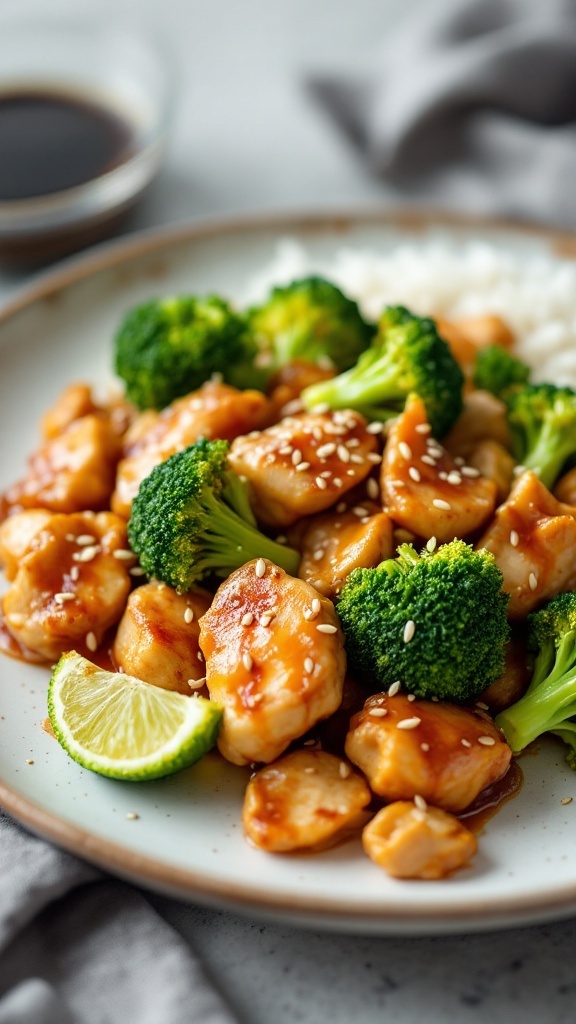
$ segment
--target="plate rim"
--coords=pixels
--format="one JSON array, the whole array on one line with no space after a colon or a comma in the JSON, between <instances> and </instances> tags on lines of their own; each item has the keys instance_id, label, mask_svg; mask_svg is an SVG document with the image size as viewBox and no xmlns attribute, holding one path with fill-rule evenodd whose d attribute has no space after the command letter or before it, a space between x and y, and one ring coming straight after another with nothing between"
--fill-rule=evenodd
<instances>
[{"instance_id":1,"label":"plate rim","mask_svg":"<svg viewBox=\"0 0 576 1024\"><path fill-rule=\"evenodd\" d=\"M387 901L389 905L352 908L349 903L306 894L264 893L253 885L244 885L172 865L99 836L49 811L0 780L0 804L19 822L34 832L100 868L182 898L224 904L229 907L291 917L320 917L331 927L339 923L380 925L382 933L392 928L395 935L411 928L441 931L512 926L523 920L550 920L576 912L576 883L529 897L525 895L463 898L449 905L436 899L423 906L404 904L401 897ZM424 232L434 227L511 233L547 242L554 256L576 259L576 233L525 221L470 215L438 208L381 205L374 208L247 214L231 217L195 218L181 224L150 228L95 247L37 275L0 308L0 327L33 305L94 276L146 256L158 255L179 245L244 232L317 232L329 230L344 235L349 228L367 225Z\"/></svg>"}]
</instances>

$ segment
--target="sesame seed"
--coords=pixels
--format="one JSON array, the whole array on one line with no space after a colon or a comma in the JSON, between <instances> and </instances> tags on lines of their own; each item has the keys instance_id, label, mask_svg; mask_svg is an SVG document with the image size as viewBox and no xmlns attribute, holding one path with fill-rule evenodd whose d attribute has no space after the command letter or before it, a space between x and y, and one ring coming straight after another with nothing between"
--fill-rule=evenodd
<instances>
[{"instance_id":1,"label":"sesame seed","mask_svg":"<svg viewBox=\"0 0 576 1024\"><path fill-rule=\"evenodd\" d=\"M34 764L34 760L30 758L26 759L25 763L29 765L33 765Z\"/></svg>"},{"instance_id":2,"label":"sesame seed","mask_svg":"<svg viewBox=\"0 0 576 1024\"><path fill-rule=\"evenodd\" d=\"M397 728L404 730L411 730L417 728L421 722L421 718L414 716L414 717L401 720L396 723Z\"/></svg>"},{"instance_id":3,"label":"sesame seed","mask_svg":"<svg viewBox=\"0 0 576 1024\"><path fill-rule=\"evenodd\" d=\"M87 633L85 639L86 647L92 652L96 651L98 644L97 639L93 631Z\"/></svg>"},{"instance_id":4,"label":"sesame seed","mask_svg":"<svg viewBox=\"0 0 576 1024\"><path fill-rule=\"evenodd\" d=\"M285 455L291 455L294 449L293 449L292 445L286 445L279 449L278 450L278 454Z\"/></svg>"},{"instance_id":5,"label":"sesame seed","mask_svg":"<svg viewBox=\"0 0 576 1024\"><path fill-rule=\"evenodd\" d=\"M528 579L529 585L531 590L534 591L537 589L538 584L538 580L536 575L532 572L531 572Z\"/></svg>"},{"instance_id":6,"label":"sesame seed","mask_svg":"<svg viewBox=\"0 0 576 1024\"><path fill-rule=\"evenodd\" d=\"M320 613L321 607L321 603L319 598L314 598L311 603L311 611L314 616Z\"/></svg>"},{"instance_id":7,"label":"sesame seed","mask_svg":"<svg viewBox=\"0 0 576 1024\"><path fill-rule=\"evenodd\" d=\"M303 457L302 452L298 449L294 449L291 456L292 465L296 466L302 461Z\"/></svg>"},{"instance_id":8,"label":"sesame seed","mask_svg":"<svg viewBox=\"0 0 576 1024\"><path fill-rule=\"evenodd\" d=\"M72 533L67 533L65 534L65 538L68 542L72 542L75 543L76 541L76 535Z\"/></svg>"},{"instance_id":9,"label":"sesame seed","mask_svg":"<svg viewBox=\"0 0 576 1024\"><path fill-rule=\"evenodd\" d=\"M76 537L76 543L80 546L86 547L86 546L96 544L96 537L92 535L88 534L83 534Z\"/></svg>"},{"instance_id":10,"label":"sesame seed","mask_svg":"<svg viewBox=\"0 0 576 1024\"><path fill-rule=\"evenodd\" d=\"M128 570L130 575L137 577L145 575L145 570L140 566L134 566ZM71 576L72 578L72 573Z\"/></svg>"},{"instance_id":11,"label":"sesame seed","mask_svg":"<svg viewBox=\"0 0 576 1024\"><path fill-rule=\"evenodd\" d=\"M410 446L404 441L400 441L398 445L398 449L403 458L407 461L411 460L413 456L412 450Z\"/></svg>"},{"instance_id":12,"label":"sesame seed","mask_svg":"<svg viewBox=\"0 0 576 1024\"><path fill-rule=\"evenodd\" d=\"M321 458L326 458L333 454L336 450L336 444L333 442L330 442L318 447L316 454Z\"/></svg>"},{"instance_id":13,"label":"sesame seed","mask_svg":"<svg viewBox=\"0 0 576 1024\"><path fill-rule=\"evenodd\" d=\"M335 477L333 481L335 487L339 488L342 487L342 479L338 477Z\"/></svg>"},{"instance_id":14,"label":"sesame seed","mask_svg":"<svg viewBox=\"0 0 576 1024\"><path fill-rule=\"evenodd\" d=\"M430 433L431 429L430 425L427 423L423 423L416 425L414 429L417 433L425 435Z\"/></svg>"},{"instance_id":15,"label":"sesame seed","mask_svg":"<svg viewBox=\"0 0 576 1024\"><path fill-rule=\"evenodd\" d=\"M350 457L350 461L356 465L363 465L365 461L364 456L357 454L352 454Z\"/></svg>"},{"instance_id":16,"label":"sesame seed","mask_svg":"<svg viewBox=\"0 0 576 1024\"><path fill-rule=\"evenodd\" d=\"M324 556L325 552L323 549L319 548L314 553L312 557L313 557L313 561L317 562L321 560Z\"/></svg>"},{"instance_id":17,"label":"sesame seed","mask_svg":"<svg viewBox=\"0 0 576 1024\"><path fill-rule=\"evenodd\" d=\"M448 475L449 474L445 471L440 471L438 474L439 479L443 481L447 481Z\"/></svg>"},{"instance_id":18,"label":"sesame seed","mask_svg":"<svg viewBox=\"0 0 576 1024\"><path fill-rule=\"evenodd\" d=\"M326 489L327 485L326 480L321 477L322 476L318 476L315 478L315 482L317 486L320 490Z\"/></svg>"},{"instance_id":19,"label":"sesame seed","mask_svg":"<svg viewBox=\"0 0 576 1024\"><path fill-rule=\"evenodd\" d=\"M376 708L371 708L369 714L374 717L383 717L387 715L387 709L379 707L374 707Z\"/></svg>"},{"instance_id":20,"label":"sesame seed","mask_svg":"<svg viewBox=\"0 0 576 1024\"><path fill-rule=\"evenodd\" d=\"M54 594L54 599L57 604L62 604L75 598L75 594L68 592L59 592Z\"/></svg>"},{"instance_id":21,"label":"sesame seed","mask_svg":"<svg viewBox=\"0 0 576 1024\"><path fill-rule=\"evenodd\" d=\"M491 746L495 745L496 741L493 737L485 735L478 737L478 743L485 746Z\"/></svg>"},{"instance_id":22,"label":"sesame seed","mask_svg":"<svg viewBox=\"0 0 576 1024\"><path fill-rule=\"evenodd\" d=\"M320 624L316 626L316 630L324 634L333 634L337 632L337 626L330 624Z\"/></svg>"},{"instance_id":23,"label":"sesame seed","mask_svg":"<svg viewBox=\"0 0 576 1024\"><path fill-rule=\"evenodd\" d=\"M417 468L413 466L409 466L408 473L411 479L415 482L421 482L421 475Z\"/></svg>"},{"instance_id":24,"label":"sesame seed","mask_svg":"<svg viewBox=\"0 0 576 1024\"><path fill-rule=\"evenodd\" d=\"M303 745L304 747L308 747L315 746L316 744L316 740L312 738L309 739L304 741Z\"/></svg>"},{"instance_id":25,"label":"sesame seed","mask_svg":"<svg viewBox=\"0 0 576 1024\"><path fill-rule=\"evenodd\" d=\"M113 557L119 560L129 560L135 557L134 553L128 549L117 549L113 551Z\"/></svg>"},{"instance_id":26,"label":"sesame seed","mask_svg":"<svg viewBox=\"0 0 576 1024\"><path fill-rule=\"evenodd\" d=\"M138 820L140 816L139 815L139 814L133 811L131 811L126 814L126 819L129 820Z\"/></svg>"},{"instance_id":27,"label":"sesame seed","mask_svg":"<svg viewBox=\"0 0 576 1024\"><path fill-rule=\"evenodd\" d=\"M274 617L275 617L275 613L272 611L268 611L263 614L260 619L260 625L265 628L267 628Z\"/></svg>"},{"instance_id":28,"label":"sesame seed","mask_svg":"<svg viewBox=\"0 0 576 1024\"><path fill-rule=\"evenodd\" d=\"M247 652L242 653L242 662L243 666L247 672L251 671L253 667L253 657Z\"/></svg>"},{"instance_id":29,"label":"sesame seed","mask_svg":"<svg viewBox=\"0 0 576 1024\"><path fill-rule=\"evenodd\" d=\"M471 748L472 745L470 741L462 737L461 741L461 745L467 748Z\"/></svg>"},{"instance_id":30,"label":"sesame seed","mask_svg":"<svg viewBox=\"0 0 576 1024\"><path fill-rule=\"evenodd\" d=\"M255 572L257 577L262 578L266 571L266 564L263 558L259 558L256 562L255 568Z\"/></svg>"},{"instance_id":31,"label":"sesame seed","mask_svg":"<svg viewBox=\"0 0 576 1024\"><path fill-rule=\"evenodd\" d=\"M477 701L476 703L476 707L482 710L489 710L489 705L481 701Z\"/></svg>"},{"instance_id":32,"label":"sesame seed","mask_svg":"<svg viewBox=\"0 0 576 1024\"><path fill-rule=\"evenodd\" d=\"M309 767L304 768L304 773L309 774L315 774L317 770L316 768L312 766L307 766Z\"/></svg>"},{"instance_id":33,"label":"sesame seed","mask_svg":"<svg viewBox=\"0 0 576 1024\"><path fill-rule=\"evenodd\" d=\"M399 679L391 684L388 690L388 696L392 697L398 693L401 687Z\"/></svg>"},{"instance_id":34,"label":"sesame seed","mask_svg":"<svg viewBox=\"0 0 576 1024\"><path fill-rule=\"evenodd\" d=\"M421 461L426 464L432 467L436 467L436 461L431 456L427 454L423 454L421 457Z\"/></svg>"},{"instance_id":35,"label":"sesame seed","mask_svg":"<svg viewBox=\"0 0 576 1024\"><path fill-rule=\"evenodd\" d=\"M516 530L511 530L509 540L512 547L517 547L519 543L519 536Z\"/></svg>"},{"instance_id":36,"label":"sesame seed","mask_svg":"<svg viewBox=\"0 0 576 1024\"><path fill-rule=\"evenodd\" d=\"M76 565L71 567L70 574L70 578L73 582L77 582L80 574L80 567Z\"/></svg>"},{"instance_id":37,"label":"sesame seed","mask_svg":"<svg viewBox=\"0 0 576 1024\"><path fill-rule=\"evenodd\" d=\"M306 461L301 461L295 468L296 472L303 472L309 469L310 467L310 463Z\"/></svg>"},{"instance_id":38,"label":"sesame seed","mask_svg":"<svg viewBox=\"0 0 576 1024\"><path fill-rule=\"evenodd\" d=\"M423 752L427 752L430 750L430 746L428 742L424 742L420 744L420 748Z\"/></svg>"},{"instance_id":39,"label":"sesame seed","mask_svg":"<svg viewBox=\"0 0 576 1024\"><path fill-rule=\"evenodd\" d=\"M342 779L346 779L350 776L351 772L349 765L342 761L341 761L339 765L339 774Z\"/></svg>"},{"instance_id":40,"label":"sesame seed","mask_svg":"<svg viewBox=\"0 0 576 1024\"><path fill-rule=\"evenodd\" d=\"M426 800L419 794L415 794L414 798L414 803L417 808L422 811L426 811L428 806Z\"/></svg>"},{"instance_id":41,"label":"sesame seed","mask_svg":"<svg viewBox=\"0 0 576 1024\"><path fill-rule=\"evenodd\" d=\"M432 505L437 509L449 511L451 508L451 504L443 499L436 498L432 500Z\"/></svg>"},{"instance_id":42,"label":"sesame seed","mask_svg":"<svg viewBox=\"0 0 576 1024\"><path fill-rule=\"evenodd\" d=\"M254 619L254 616L252 612L248 612L243 615L241 621L241 625L248 626L252 624Z\"/></svg>"},{"instance_id":43,"label":"sesame seed","mask_svg":"<svg viewBox=\"0 0 576 1024\"><path fill-rule=\"evenodd\" d=\"M188 686L193 690L197 690L202 688L206 684L206 679L207 678L203 677L199 679L188 679L187 682Z\"/></svg>"},{"instance_id":44,"label":"sesame seed","mask_svg":"<svg viewBox=\"0 0 576 1024\"><path fill-rule=\"evenodd\" d=\"M187 624L189 624L193 621L194 617L194 611L192 607L188 606L185 610L184 615L184 619Z\"/></svg>"},{"instance_id":45,"label":"sesame seed","mask_svg":"<svg viewBox=\"0 0 576 1024\"><path fill-rule=\"evenodd\" d=\"M379 453L371 452L367 454L366 459L369 462L375 465L379 465L382 461L382 457Z\"/></svg>"},{"instance_id":46,"label":"sesame seed","mask_svg":"<svg viewBox=\"0 0 576 1024\"><path fill-rule=\"evenodd\" d=\"M345 512L347 507L346 502L342 501L336 505L336 509L335 510L337 514L341 514Z\"/></svg>"},{"instance_id":47,"label":"sesame seed","mask_svg":"<svg viewBox=\"0 0 576 1024\"><path fill-rule=\"evenodd\" d=\"M345 463L349 462L351 457L348 449L341 443L337 448L337 453L340 460Z\"/></svg>"},{"instance_id":48,"label":"sesame seed","mask_svg":"<svg viewBox=\"0 0 576 1024\"><path fill-rule=\"evenodd\" d=\"M373 421L367 425L366 430L369 434L376 435L382 433L384 426L383 422L377 421Z\"/></svg>"},{"instance_id":49,"label":"sesame seed","mask_svg":"<svg viewBox=\"0 0 576 1024\"><path fill-rule=\"evenodd\" d=\"M403 639L404 643L410 642L414 636L415 630L415 622L412 620L408 620L404 627L403 635Z\"/></svg>"},{"instance_id":50,"label":"sesame seed","mask_svg":"<svg viewBox=\"0 0 576 1024\"><path fill-rule=\"evenodd\" d=\"M437 541L435 537L431 537L426 543L426 548L429 553L433 553L437 545Z\"/></svg>"},{"instance_id":51,"label":"sesame seed","mask_svg":"<svg viewBox=\"0 0 576 1024\"><path fill-rule=\"evenodd\" d=\"M570 804L573 800L574 799L570 796L561 799L560 802L562 805L566 805Z\"/></svg>"},{"instance_id":52,"label":"sesame seed","mask_svg":"<svg viewBox=\"0 0 576 1024\"><path fill-rule=\"evenodd\" d=\"M315 664L312 658L307 657L304 662L304 670L307 674L311 674L314 670Z\"/></svg>"},{"instance_id":53,"label":"sesame seed","mask_svg":"<svg viewBox=\"0 0 576 1024\"><path fill-rule=\"evenodd\" d=\"M462 478L459 472L453 470L448 473L447 478L447 482L452 485L458 485L462 483Z\"/></svg>"},{"instance_id":54,"label":"sesame seed","mask_svg":"<svg viewBox=\"0 0 576 1024\"><path fill-rule=\"evenodd\" d=\"M93 560L100 551L99 545L85 546L81 551L73 553L72 557L75 562L87 562Z\"/></svg>"},{"instance_id":55,"label":"sesame seed","mask_svg":"<svg viewBox=\"0 0 576 1024\"><path fill-rule=\"evenodd\" d=\"M476 478L480 476L480 471L474 467L463 465L460 471L463 476L470 478Z\"/></svg>"},{"instance_id":56,"label":"sesame seed","mask_svg":"<svg viewBox=\"0 0 576 1024\"><path fill-rule=\"evenodd\" d=\"M368 510L362 506L355 506L352 510L353 514L358 517L362 517L368 515Z\"/></svg>"},{"instance_id":57,"label":"sesame seed","mask_svg":"<svg viewBox=\"0 0 576 1024\"><path fill-rule=\"evenodd\" d=\"M312 408L312 412L319 415L322 415L330 411L330 407L328 403L319 403Z\"/></svg>"},{"instance_id":58,"label":"sesame seed","mask_svg":"<svg viewBox=\"0 0 576 1024\"><path fill-rule=\"evenodd\" d=\"M377 481L373 478L369 478L366 483L366 493L369 498L374 500L378 499L379 495L379 486Z\"/></svg>"},{"instance_id":59,"label":"sesame seed","mask_svg":"<svg viewBox=\"0 0 576 1024\"><path fill-rule=\"evenodd\" d=\"M204 657L202 652L200 651L198 651L196 656L198 661L202 662L204 661Z\"/></svg>"},{"instance_id":60,"label":"sesame seed","mask_svg":"<svg viewBox=\"0 0 576 1024\"><path fill-rule=\"evenodd\" d=\"M414 702L416 699L416 695L412 693L407 695L407 700L410 702Z\"/></svg>"},{"instance_id":61,"label":"sesame seed","mask_svg":"<svg viewBox=\"0 0 576 1024\"><path fill-rule=\"evenodd\" d=\"M331 470L327 470L320 473L320 477L326 480L330 479L332 476L332 472Z\"/></svg>"}]
</instances>

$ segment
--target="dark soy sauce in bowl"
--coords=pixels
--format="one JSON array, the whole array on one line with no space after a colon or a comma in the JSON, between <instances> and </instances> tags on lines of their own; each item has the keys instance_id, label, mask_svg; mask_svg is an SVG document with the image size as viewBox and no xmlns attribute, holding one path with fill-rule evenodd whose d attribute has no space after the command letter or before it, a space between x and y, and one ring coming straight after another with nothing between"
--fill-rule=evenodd
<instances>
[{"instance_id":1,"label":"dark soy sauce in bowl","mask_svg":"<svg viewBox=\"0 0 576 1024\"><path fill-rule=\"evenodd\" d=\"M84 184L115 168L134 153L134 133L130 124L111 109L90 98L48 88L35 88L30 90L18 89L0 92L0 202L23 200L58 193Z\"/></svg>"}]
</instances>

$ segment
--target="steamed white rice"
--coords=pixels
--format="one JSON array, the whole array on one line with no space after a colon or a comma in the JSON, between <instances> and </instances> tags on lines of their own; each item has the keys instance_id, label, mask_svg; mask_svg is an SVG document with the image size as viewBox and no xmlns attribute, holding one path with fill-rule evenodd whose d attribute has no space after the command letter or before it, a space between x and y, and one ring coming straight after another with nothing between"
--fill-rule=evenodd
<instances>
[{"instance_id":1,"label":"steamed white rice","mask_svg":"<svg viewBox=\"0 0 576 1024\"><path fill-rule=\"evenodd\" d=\"M263 301L272 286L284 284L304 275L317 272L339 285L346 294L356 299L367 319L376 319L386 304L402 304L420 314L459 317L493 314L501 316L514 332L517 339L516 353L532 367L535 380L547 380L576 388L576 264L546 255L514 254L485 241L470 242L456 247L442 241L403 243L386 253L342 247L330 260L313 259L304 247L290 238L279 242L274 258L250 282L246 299L248 303Z\"/></svg>"}]
</instances>

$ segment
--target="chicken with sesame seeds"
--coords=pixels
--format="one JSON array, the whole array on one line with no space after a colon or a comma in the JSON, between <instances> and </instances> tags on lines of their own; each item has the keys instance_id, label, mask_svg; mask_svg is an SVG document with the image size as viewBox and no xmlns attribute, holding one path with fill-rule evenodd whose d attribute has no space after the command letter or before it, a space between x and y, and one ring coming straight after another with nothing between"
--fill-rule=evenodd
<instances>
[{"instance_id":1,"label":"chicken with sesame seeds","mask_svg":"<svg viewBox=\"0 0 576 1024\"><path fill-rule=\"evenodd\" d=\"M20 552L19 565L10 588L3 597L2 608L6 626L19 644L50 661L74 647L95 651L100 644L107 630L118 621L123 613L132 582L129 570L136 560L127 547L126 530L123 520L111 513L103 512L97 514L86 512L67 515L55 513L41 524L39 530L30 536L26 548Z\"/></svg>"},{"instance_id":2,"label":"chicken with sesame seeds","mask_svg":"<svg viewBox=\"0 0 576 1024\"><path fill-rule=\"evenodd\" d=\"M313 515L329 508L343 495L367 477L376 461L380 462L375 436L366 430L367 422L359 413L345 410L332 413L311 413L286 418L255 436L237 437L230 447L229 462L236 473L247 478L254 495L254 506L257 517L265 525L275 528L284 528L293 524L303 516Z\"/></svg>"},{"instance_id":3,"label":"chicken with sesame seeds","mask_svg":"<svg viewBox=\"0 0 576 1024\"><path fill-rule=\"evenodd\" d=\"M274 418L273 404L260 392L253 390L240 391L222 383L210 381L194 392L175 401L159 414L147 412L142 413L143 429L139 430L139 419L134 423L129 434L123 457L119 464L111 507L116 514L128 519L133 500L143 479L149 475L154 467L176 453L183 450L200 438L229 440L260 428Z\"/></svg>"},{"instance_id":4,"label":"chicken with sesame seeds","mask_svg":"<svg viewBox=\"0 0 576 1024\"><path fill-rule=\"evenodd\" d=\"M219 587L209 611L200 619L200 646L205 658L206 682L211 698L224 706L223 721L218 743L221 753L235 764L269 763L281 755L292 741L303 735L317 722L336 711L341 702L346 663L343 637L333 605L306 582L294 579L266 559L247 562Z\"/></svg>"},{"instance_id":5,"label":"chicken with sesame seeds","mask_svg":"<svg viewBox=\"0 0 576 1024\"><path fill-rule=\"evenodd\" d=\"M393 877L407 879L440 879L469 864L477 849L476 837L456 817L436 807L429 807L422 798L413 801L397 801L381 809L363 830L362 839L364 850L372 860Z\"/></svg>"},{"instance_id":6,"label":"chicken with sesame seeds","mask_svg":"<svg viewBox=\"0 0 576 1024\"><path fill-rule=\"evenodd\" d=\"M486 524L495 509L497 488L494 482L481 476L478 470L458 462L431 436L424 405L418 396L413 395L408 400L404 412L390 427L381 467L381 487L385 510L395 523L423 538L435 536L439 542L447 542L456 537L463 538Z\"/></svg>"},{"instance_id":7,"label":"chicken with sesame seeds","mask_svg":"<svg viewBox=\"0 0 576 1024\"><path fill-rule=\"evenodd\" d=\"M116 467L120 454L120 441L117 431L110 421L98 415L88 415L74 421L60 434L47 441L29 458L29 469L26 477L9 488L5 494L6 506L18 509L45 508L54 512L71 513L89 510L103 510L107 508L114 486Z\"/></svg>"},{"instance_id":8,"label":"chicken with sesame seeds","mask_svg":"<svg viewBox=\"0 0 576 1024\"><path fill-rule=\"evenodd\" d=\"M204 665L199 646L199 619L207 612L212 599L210 593L197 588L182 595L165 584L154 581L139 587L131 593L124 613L119 623L112 649L112 656L118 670L165 689L187 694L203 685Z\"/></svg>"},{"instance_id":9,"label":"chicken with sesame seeds","mask_svg":"<svg viewBox=\"0 0 576 1024\"><path fill-rule=\"evenodd\" d=\"M243 807L243 823L246 834L253 844L264 850L272 852L285 852L324 845L337 839L344 830L360 826L366 819L365 809L373 797L362 775L352 770L347 762L329 753L314 749L300 749L287 754L254 774L248 784Z\"/></svg>"},{"instance_id":10,"label":"chicken with sesame seeds","mask_svg":"<svg viewBox=\"0 0 576 1024\"><path fill-rule=\"evenodd\" d=\"M345 745L346 755L366 776L373 792L388 801L411 800L418 794L428 802L456 814L468 807L482 790L501 779L507 771L512 755L510 748L487 715L482 712L445 703L421 700L410 701L406 695L391 687L392 693L380 693L369 697L362 709L352 718Z\"/></svg>"},{"instance_id":11,"label":"chicken with sesame seeds","mask_svg":"<svg viewBox=\"0 0 576 1024\"><path fill-rule=\"evenodd\" d=\"M338 514L332 512L321 514L310 519L300 542L302 557L299 572L300 578L305 580L326 596L333 599L339 594L346 579L352 570L359 567L370 568L393 554L393 533L392 520L372 502L366 500L363 505L354 506Z\"/></svg>"},{"instance_id":12,"label":"chicken with sesame seeds","mask_svg":"<svg viewBox=\"0 0 576 1024\"><path fill-rule=\"evenodd\" d=\"M576 547L576 508L558 501L533 472L526 471L517 480L506 502L497 509L493 520L478 542L478 548L484 548L492 553L504 577L503 589L510 594L508 612L510 619L522 619L546 600L564 591L574 590L576 586L576 568L574 562Z\"/></svg>"}]
</instances>

